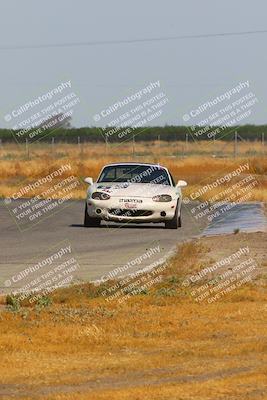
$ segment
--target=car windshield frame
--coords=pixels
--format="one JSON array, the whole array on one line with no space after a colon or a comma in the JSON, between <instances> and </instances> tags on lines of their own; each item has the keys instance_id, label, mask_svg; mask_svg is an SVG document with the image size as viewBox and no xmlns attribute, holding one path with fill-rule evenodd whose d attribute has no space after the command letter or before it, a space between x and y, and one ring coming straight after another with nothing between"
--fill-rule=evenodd
<instances>
[{"instance_id":1,"label":"car windshield frame","mask_svg":"<svg viewBox=\"0 0 267 400\"><path fill-rule=\"evenodd\" d=\"M122 164L120 165L108 165L103 168L98 178L97 183L131 183L164 184L167 186L172 186L173 183L167 170L167 169L160 166L153 165L131 164ZM118 172L121 170L128 170L127 176L125 172L121 174ZM110 175L110 177L107 176ZM122 177L125 176L125 178Z\"/></svg>"}]
</instances>

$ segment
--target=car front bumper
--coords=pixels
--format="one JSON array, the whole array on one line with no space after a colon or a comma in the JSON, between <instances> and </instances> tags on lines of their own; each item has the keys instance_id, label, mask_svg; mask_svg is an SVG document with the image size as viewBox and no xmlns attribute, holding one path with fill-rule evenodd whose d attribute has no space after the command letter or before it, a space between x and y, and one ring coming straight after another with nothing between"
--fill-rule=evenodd
<instances>
[{"instance_id":1,"label":"car front bumper","mask_svg":"<svg viewBox=\"0 0 267 400\"><path fill-rule=\"evenodd\" d=\"M177 204L177 199L170 202L155 202L150 199L142 199L142 203L138 204L128 203L123 203L120 198L113 198L108 200L103 200L87 199L87 211L89 216L93 218L99 218L107 221L122 222L162 222L173 219Z\"/></svg>"}]
</instances>

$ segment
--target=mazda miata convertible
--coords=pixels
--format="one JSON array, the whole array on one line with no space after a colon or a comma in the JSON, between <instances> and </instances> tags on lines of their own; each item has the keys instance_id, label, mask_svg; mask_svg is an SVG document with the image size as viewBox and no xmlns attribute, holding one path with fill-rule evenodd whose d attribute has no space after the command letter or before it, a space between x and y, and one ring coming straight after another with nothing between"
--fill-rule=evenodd
<instances>
[{"instance_id":1,"label":"mazda miata convertible","mask_svg":"<svg viewBox=\"0 0 267 400\"><path fill-rule=\"evenodd\" d=\"M176 229L181 226L181 213L182 193L181 188L188 184L184 181L180 179L176 185L167 168L161 166L156 164L130 163L117 163L104 166L96 182L90 177L85 178L85 182L89 184L85 207L84 226L89 227L96 227L100 225L101 220L110 221L121 223L145 223L149 222L158 223L165 223L165 227L169 229Z\"/></svg>"}]
</instances>

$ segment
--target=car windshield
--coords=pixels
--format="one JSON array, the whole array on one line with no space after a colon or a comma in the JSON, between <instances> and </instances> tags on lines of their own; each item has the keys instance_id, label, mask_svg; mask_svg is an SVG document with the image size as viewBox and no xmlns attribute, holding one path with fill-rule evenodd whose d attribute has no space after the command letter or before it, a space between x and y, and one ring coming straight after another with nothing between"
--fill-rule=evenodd
<instances>
[{"instance_id":1,"label":"car windshield","mask_svg":"<svg viewBox=\"0 0 267 400\"><path fill-rule=\"evenodd\" d=\"M163 168L159 166L149 165L116 165L112 166L108 166L104 168L97 182L121 182L144 183L151 183L160 184L171 185L169 177L167 171Z\"/></svg>"}]
</instances>

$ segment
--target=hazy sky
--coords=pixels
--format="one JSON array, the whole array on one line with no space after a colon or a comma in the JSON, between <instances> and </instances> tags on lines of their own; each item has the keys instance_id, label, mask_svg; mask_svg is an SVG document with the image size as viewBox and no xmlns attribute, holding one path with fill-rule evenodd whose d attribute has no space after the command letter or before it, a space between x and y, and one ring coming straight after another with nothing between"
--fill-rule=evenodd
<instances>
[{"instance_id":1,"label":"hazy sky","mask_svg":"<svg viewBox=\"0 0 267 400\"><path fill-rule=\"evenodd\" d=\"M157 124L183 124L182 115L192 108L230 89L241 81L248 81L259 101L247 123L267 123L266 107L267 103L267 86L266 82L267 60L266 45L267 33L251 35L151 42L53 48L6 50L0 49L1 65L0 127L7 127L3 116L15 107L55 87L62 81L71 80L73 89L80 98L81 103L76 107L72 125L79 126L94 125L93 115L118 100L139 90L150 82L159 80L169 100L162 116L157 120ZM188 0L184 1L166 0L108 0L104 1L68 0L0 0L0 47L7 46L39 45L56 43L137 39L184 35L261 30L267 29L267 0L255 0L251 2L240 0Z\"/></svg>"}]
</instances>

